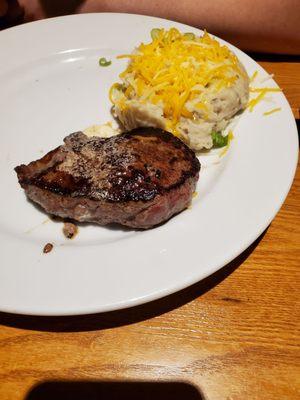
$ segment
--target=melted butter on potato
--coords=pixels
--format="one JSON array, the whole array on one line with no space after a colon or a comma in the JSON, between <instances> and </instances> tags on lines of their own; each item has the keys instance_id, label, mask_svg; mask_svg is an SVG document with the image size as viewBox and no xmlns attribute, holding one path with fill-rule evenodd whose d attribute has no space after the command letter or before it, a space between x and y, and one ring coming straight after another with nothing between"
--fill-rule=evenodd
<instances>
[{"instance_id":1,"label":"melted butter on potato","mask_svg":"<svg viewBox=\"0 0 300 400\"><path fill-rule=\"evenodd\" d=\"M121 131L119 128L113 127L111 122L107 122L107 123L100 125L93 125L83 130L83 132L86 136L90 137L95 136L103 138L108 138L117 135L121 133Z\"/></svg>"}]
</instances>

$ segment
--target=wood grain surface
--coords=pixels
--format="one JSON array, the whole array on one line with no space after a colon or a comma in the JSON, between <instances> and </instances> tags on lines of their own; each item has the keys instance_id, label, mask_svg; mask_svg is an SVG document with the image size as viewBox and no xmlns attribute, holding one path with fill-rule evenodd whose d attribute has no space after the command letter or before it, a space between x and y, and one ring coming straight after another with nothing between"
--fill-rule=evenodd
<instances>
[{"instance_id":1,"label":"wood grain surface","mask_svg":"<svg viewBox=\"0 0 300 400\"><path fill-rule=\"evenodd\" d=\"M224 268L205 280L183 291L146 305L123 311L87 316L63 318L38 318L0 314L0 400L70 399L74 400L113 399L153 399L266 400L295 400L300 398L300 326L299 322L300 264L300 175L299 167L294 183L286 201L279 213L264 234L244 253ZM269 71L276 74L276 79L291 103L295 116L299 116L300 102L300 63L274 62L268 60L260 64Z\"/></svg>"}]
</instances>

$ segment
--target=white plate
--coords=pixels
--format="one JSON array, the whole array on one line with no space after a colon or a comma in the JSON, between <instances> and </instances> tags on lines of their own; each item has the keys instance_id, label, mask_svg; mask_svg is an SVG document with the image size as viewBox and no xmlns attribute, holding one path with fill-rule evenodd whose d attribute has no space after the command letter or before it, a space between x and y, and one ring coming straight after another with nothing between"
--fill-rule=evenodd
<instances>
[{"instance_id":1,"label":"white plate","mask_svg":"<svg viewBox=\"0 0 300 400\"><path fill-rule=\"evenodd\" d=\"M14 167L38 158L61 143L68 133L111 120L108 90L126 64L126 60L116 60L117 55L130 52L140 41L149 41L150 30L155 27L177 27L182 30L200 33L197 29L173 22L150 17L120 14L90 14L56 18L19 26L0 33L0 83L1 93L0 146L1 150L0 169L1 188L0 229L1 262L0 271L0 310L10 312L46 315L67 315L99 312L123 308L150 301L184 288L216 271L237 256L259 236L272 220L282 204L290 188L295 172L298 150L298 138L294 119L285 97L280 93L273 94L268 101L261 102L253 113L245 112L234 130L235 138L229 152L219 164L203 167L198 186L198 196L194 199L192 208L175 217L162 226L143 232L92 226L83 226L75 240L68 240L63 237L61 223L45 222L48 217L27 201L24 193L18 185ZM251 58L230 45L245 66L250 75L257 69L262 77L267 75ZM113 61L108 68L99 68L98 61L101 56ZM47 242L55 243L53 251L45 255L41 251ZM268 117L262 113L276 106L283 110ZM267 86L277 86L272 80Z\"/></svg>"}]
</instances>

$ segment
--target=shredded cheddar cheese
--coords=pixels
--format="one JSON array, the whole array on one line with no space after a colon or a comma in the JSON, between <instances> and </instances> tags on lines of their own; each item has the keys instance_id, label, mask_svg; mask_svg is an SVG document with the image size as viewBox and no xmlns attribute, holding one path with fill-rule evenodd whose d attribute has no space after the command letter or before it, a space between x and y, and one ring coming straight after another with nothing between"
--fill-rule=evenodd
<instances>
[{"instance_id":1,"label":"shredded cheddar cheese","mask_svg":"<svg viewBox=\"0 0 300 400\"><path fill-rule=\"evenodd\" d=\"M255 71L251 77L250 79L250 83L252 83L254 81L258 74L258 71Z\"/></svg>"},{"instance_id":2,"label":"shredded cheddar cheese","mask_svg":"<svg viewBox=\"0 0 300 400\"><path fill-rule=\"evenodd\" d=\"M264 116L267 116L272 114L281 110L281 107L278 107L273 109L263 113Z\"/></svg>"},{"instance_id":3,"label":"shredded cheddar cheese","mask_svg":"<svg viewBox=\"0 0 300 400\"><path fill-rule=\"evenodd\" d=\"M250 92L259 93L258 96L249 100L248 107L249 111L252 112L254 108L260 101L264 99L267 93L274 92L281 92L281 89L279 88L271 88L266 87L262 88L250 88Z\"/></svg>"},{"instance_id":4,"label":"shredded cheddar cheese","mask_svg":"<svg viewBox=\"0 0 300 400\"><path fill-rule=\"evenodd\" d=\"M250 98L250 99L247 107L251 113L258 103L264 99L267 93L279 92L283 91L279 88L269 87L249 87L250 93L257 93L259 94L255 97ZM256 79L258 75L258 71L255 71L251 77L250 79L250 83L252 83ZM260 79L258 83L262 84L265 81L273 77L273 75L267 75L267 76L263 78L263 80Z\"/></svg>"},{"instance_id":5,"label":"shredded cheddar cheese","mask_svg":"<svg viewBox=\"0 0 300 400\"><path fill-rule=\"evenodd\" d=\"M186 108L186 104L194 99L200 99L195 106L198 110L203 110L204 118L207 111L207 106L204 94L208 90L216 94L223 88L231 87L241 74L248 78L238 59L227 47L222 45L205 32L202 37L197 37L191 34L180 33L175 27L167 31L163 29L155 29L155 34L152 35L153 40L147 44L142 43L133 54L126 54L118 56L118 58L129 58L130 62L124 72L119 75L124 85L114 84L111 88L109 97L113 104L123 107L122 101L137 99L141 104L148 102L163 106L163 117L169 121L169 128L176 136L176 126L181 117L193 119L193 113ZM116 89L121 95L116 96Z\"/></svg>"},{"instance_id":6,"label":"shredded cheddar cheese","mask_svg":"<svg viewBox=\"0 0 300 400\"><path fill-rule=\"evenodd\" d=\"M234 135L232 131L230 130L228 134L228 142L226 146L222 150L219 155L220 158L224 156L227 152L229 149L231 141L234 139Z\"/></svg>"},{"instance_id":7,"label":"shredded cheddar cheese","mask_svg":"<svg viewBox=\"0 0 300 400\"><path fill-rule=\"evenodd\" d=\"M281 92L281 89L279 88L272 88L265 87L261 88L250 88L250 92L259 92L257 93L264 92Z\"/></svg>"}]
</instances>

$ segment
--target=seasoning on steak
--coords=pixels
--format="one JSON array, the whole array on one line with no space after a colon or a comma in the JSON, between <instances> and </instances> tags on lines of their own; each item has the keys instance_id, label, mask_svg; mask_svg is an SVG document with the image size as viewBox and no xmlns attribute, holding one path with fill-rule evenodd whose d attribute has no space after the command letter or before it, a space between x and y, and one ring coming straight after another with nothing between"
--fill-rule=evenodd
<instances>
[{"instance_id":1,"label":"seasoning on steak","mask_svg":"<svg viewBox=\"0 0 300 400\"><path fill-rule=\"evenodd\" d=\"M81 132L72 133L64 139L65 144L51 151L42 158L27 165L21 165L15 168L20 184L29 198L43 207L48 213L82 222L94 222L102 225L117 223L135 228L147 229L167 220L187 207L191 200L199 176L200 164L194 153L181 141L169 133L156 128L139 128L132 131L109 138L88 137Z\"/></svg>"}]
</instances>

